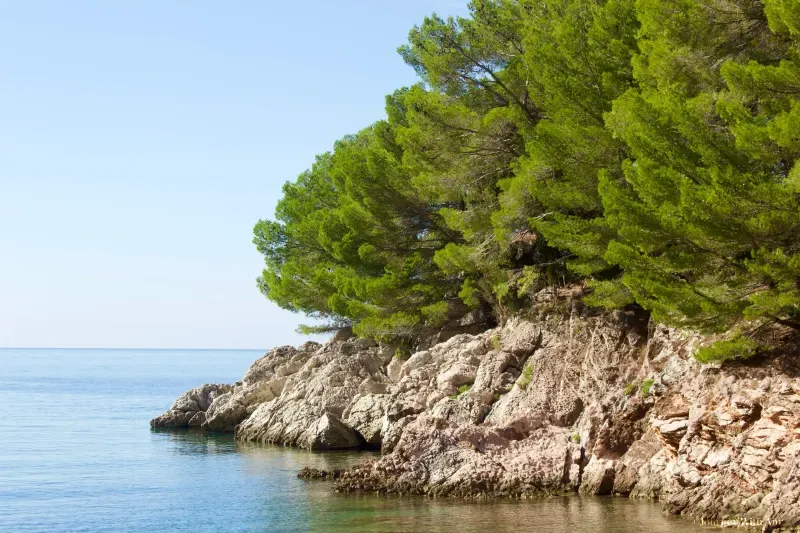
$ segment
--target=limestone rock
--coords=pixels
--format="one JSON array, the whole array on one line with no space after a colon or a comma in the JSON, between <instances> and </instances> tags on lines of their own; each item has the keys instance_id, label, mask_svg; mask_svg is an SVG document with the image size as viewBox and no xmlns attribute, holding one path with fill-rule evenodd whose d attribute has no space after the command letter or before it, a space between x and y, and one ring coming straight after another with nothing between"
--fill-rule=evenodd
<instances>
[{"instance_id":1,"label":"limestone rock","mask_svg":"<svg viewBox=\"0 0 800 533\"><path fill-rule=\"evenodd\" d=\"M332 415L324 420L335 420L332 425L340 424L345 410L356 397L360 396L360 388L366 379L378 384L387 382L381 363L378 346L369 345L357 347L351 339L341 343L331 342L313 354L297 372L287 377L280 394L272 400L262 403L244 420L236 428L236 438L252 441L278 443L310 448L327 445L317 438L321 416ZM352 435L358 435L351 429Z\"/></svg>"},{"instance_id":2,"label":"limestone rock","mask_svg":"<svg viewBox=\"0 0 800 533\"><path fill-rule=\"evenodd\" d=\"M581 493L596 495L607 495L612 493L616 474L615 465L615 461L604 459L600 459L593 457L589 462L583 472L580 488Z\"/></svg>"},{"instance_id":3,"label":"limestone rock","mask_svg":"<svg viewBox=\"0 0 800 533\"><path fill-rule=\"evenodd\" d=\"M374 446L380 445L383 427L385 422L385 415L389 397L383 394L367 394L357 398L354 402L347 407L342 418L346 424L356 430L362 437L367 444Z\"/></svg>"},{"instance_id":4,"label":"limestone rock","mask_svg":"<svg viewBox=\"0 0 800 533\"><path fill-rule=\"evenodd\" d=\"M156 428L200 426L202 424L201 417L195 417L200 413L204 413L218 396L228 393L234 388L230 385L216 384L206 384L189 390L177 398L170 410L150 421L151 427Z\"/></svg>"},{"instance_id":5,"label":"limestone rock","mask_svg":"<svg viewBox=\"0 0 800 533\"><path fill-rule=\"evenodd\" d=\"M361 447L363 442L356 431L343 423L335 416L326 412L310 427L305 431L296 444L301 447L311 450L333 450L357 448Z\"/></svg>"}]
</instances>

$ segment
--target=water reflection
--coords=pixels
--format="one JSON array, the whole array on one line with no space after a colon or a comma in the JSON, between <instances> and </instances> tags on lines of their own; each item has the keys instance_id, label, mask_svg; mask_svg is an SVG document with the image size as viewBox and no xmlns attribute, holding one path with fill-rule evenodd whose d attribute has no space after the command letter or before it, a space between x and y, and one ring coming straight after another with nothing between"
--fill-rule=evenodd
<instances>
[{"instance_id":1,"label":"water reflection","mask_svg":"<svg viewBox=\"0 0 800 533\"><path fill-rule=\"evenodd\" d=\"M458 531L462 533L508 532L531 531L542 533L631 533L645 531L657 531L667 533L703 531L702 527L686 520L663 515L655 504L618 498L601 498L569 496L536 500L481 502L447 499L432 499L408 497L381 497L373 495L343 495L331 493L316 496L309 530L332 532L429 532L434 533Z\"/></svg>"},{"instance_id":2,"label":"water reflection","mask_svg":"<svg viewBox=\"0 0 800 533\"><path fill-rule=\"evenodd\" d=\"M161 446L167 446L166 450L175 454L192 456L201 455L208 455L229 454L237 452L237 444L232 434L204 432L200 430L188 429L160 428L153 428L151 433Z\"/></svg>"},{"instance_id":3,"label":"water reflection","mask_svg":"<svg viewBox=\"0 0 800 533\"><path fill-rule=\"evenodd\" d=\"M628 533L647 531L670 533L704 531L703 527L687 520L663 515L657 504L624 499L569 496L532 500L477 501L335 493L328 482L298 480L295 473L306 466L323 469L345 468L379 455L367 452L312 452L280 446L238 442L230 435L187 430L153 430L153 436L172 453L185 456L225 455L229 463L223 470L239 472L238 482L230 487L238 494L236 504L239 518L247 516L249 524L241 530L270 532L346 532L409 533L424 532L495 533L527 531L542 533Z\"/></svg>"},{"instance_id":4,"label":"water reflection","mask_svg":"<svg viewBox=\"0 0 800 533\"><path fill-rule=\"evenodd\" d=\"M232 433L209 432L198 429L174 428L151 428L151 434L160 446L169 445L173 452L182 455L222 454L233 453L241 454L244 460L254 463L254 469L278 461L298 470L306 466L322 469L346 468L367 460L379 457L379 452L361 451L339 451L315 452L284 446L253 442L236 441Z\"/></svg>"}]
</instances>

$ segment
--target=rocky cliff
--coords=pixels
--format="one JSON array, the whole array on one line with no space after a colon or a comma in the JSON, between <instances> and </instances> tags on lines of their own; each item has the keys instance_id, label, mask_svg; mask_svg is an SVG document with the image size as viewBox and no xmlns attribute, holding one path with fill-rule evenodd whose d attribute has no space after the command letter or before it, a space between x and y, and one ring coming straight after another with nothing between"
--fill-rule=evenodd
<instances>
[{"instance_id":1,"label":"rocky cliff","mask_svg":"<svg viewBox=\"0 0 800 533\"><path fill-rule=\"evenodd\" d=\"M618 494L661 501L667 511L722 525L749 526L767 531L800 527L800 348L788 340L786 350L743 363L703 367L691 357L701 337L652 324L640 314L621 312L600 314L571 301L541 302L537 316L514 319L501 328L443 339L403 360L395 356L395 348L341 334L324 345L314 343L274 349L253 364L241 381L232 385L206 385L186 392L166 413L150 422L153 427L196 427L220 431L235 431L238 439L293 445L316 450L380 446L382 457L340 474L333 483L337 490L472 497L531 496L551 492L574 491L595 495Z\"/></svg>"}]
</instances>

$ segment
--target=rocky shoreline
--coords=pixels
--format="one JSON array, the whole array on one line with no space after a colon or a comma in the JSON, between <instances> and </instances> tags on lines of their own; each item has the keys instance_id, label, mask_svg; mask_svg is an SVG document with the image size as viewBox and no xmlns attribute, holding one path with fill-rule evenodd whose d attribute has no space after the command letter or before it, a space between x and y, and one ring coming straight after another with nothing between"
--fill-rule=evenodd
<instances>
[{"instance_id":1,"label":"rocky shoreline","mask_svg":"<svg viewBox=\"0 0 800 533\"><path fill-rule=\"evenodd\" d=\"M382 457L335 475L309 471L306 476L332 479L335 490L462 497L530 497L548 493L571 492L599 495L615 494L660 501L666 511L714 524L772 530L800 530L800 349L795 342L784 351L741 363L704 367L691 357L701 337L657 325L635 312L598 313L575 302L542 302L539 317L515 318L504 326L476 334L443 333L405 359L394 346L383 346L342 332L324 345L308 342L297 348L286 346L272 350L249 367L241 381L231 385L207 384L184 393L165 414L151 420L151 427L196 427L213 431L233 431L240 440L286 444L313 450L380 448Z\"/></svg>"}]
</instances>

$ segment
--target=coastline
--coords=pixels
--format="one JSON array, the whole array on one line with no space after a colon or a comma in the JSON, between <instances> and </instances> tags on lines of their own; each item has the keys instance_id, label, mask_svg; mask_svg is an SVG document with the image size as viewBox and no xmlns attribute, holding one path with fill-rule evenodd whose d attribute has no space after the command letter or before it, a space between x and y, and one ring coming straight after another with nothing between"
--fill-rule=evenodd
<instances>
[{"instance_id":1,"label":"coastline","mask_svg":"<svg viewBox=\"0 0 800 533\"><path fill-rule=\"evenodd\" d=\"M381 457L337 474L332 490L470 498L533 497L549 494L619 495L659 501L667 512L692 518L704 524L771 530L800 528L800 371L796 354L786 351L744 363L704 366L691 357L702 337L653 324L632 312L598 313L573 301L556 309L543 303L539 315L513 319L504 326L478 334L451 332L429 341L407 358L395 357L396 347L340 333L327 343L276 348L255 362L237 384L203 385L181 396L170 411L152 421L153 427L191 427L233 432L238 440L277 443L314 450L381 448Z\"/></svg>"}]
</instances>

